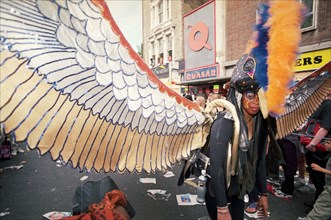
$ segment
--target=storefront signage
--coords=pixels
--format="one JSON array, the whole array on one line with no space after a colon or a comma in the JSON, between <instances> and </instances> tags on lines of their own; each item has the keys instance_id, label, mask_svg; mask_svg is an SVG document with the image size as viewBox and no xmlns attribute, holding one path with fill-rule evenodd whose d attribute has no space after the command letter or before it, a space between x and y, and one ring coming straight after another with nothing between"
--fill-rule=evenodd
<instances>
[{"instance_id":1,"label":"storefront signage","mask_svg":"<svg viewBox=\"0 0 331 220\"><path fill-rule=\"evenodd\" d=\"M299 55L299 59L298 57L294 70L296 71L294 72L304 71L313 70L317 69L321 67L327 63L331 61L331 48L327 49L325 49L316 51L303 53Z\"/></svg>"},{"instance_id":2,"label":"storefront signage","mask_svg":"<svg viewBox=\"0 0 331 220\"><path fill-rule=\"evenodd\" d=\"M184 43L185 65L185 70L190 70L202 67L211 65L216 63L216 51L215 47L216 45L215 14L215 1L209 1L203 5L188 14L184 15Z\"/></svg>"},{"instance_id":3,"label":"storefront signage","mask_svg":"<svg viewBox=\"0 0 331 220\"><path fill-rule=\"evenodd\" d=\"M193 70L185 72L184 82L185 81L190 81L206 79L213 78L217 78L218 76L218 66L217 64L212 66L200 68Z\"/></svg>"},{"instance_id":4,"label":"storefront signage","mask_svg":"<svg viewBox=\"0 0 331 220\"><path fill-rule=\"evenodd\" d=\"M166 64L152 68L153 73L160 79L164 78L168 78L169 76L169 72L168 63Z\"/></svg>"}]
</instances>

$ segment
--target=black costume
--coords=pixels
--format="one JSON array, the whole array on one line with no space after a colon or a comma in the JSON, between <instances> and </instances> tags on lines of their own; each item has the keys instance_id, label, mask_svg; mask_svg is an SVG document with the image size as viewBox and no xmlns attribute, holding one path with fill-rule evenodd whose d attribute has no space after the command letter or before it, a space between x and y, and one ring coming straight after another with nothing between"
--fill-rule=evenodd
<instances>
[{"instance_id":1,"label":"black costume","mask_svg":"<svg viewBox=\"0 0 331 220\"><path fill-rule=\"evenodd\" d=\"M320 167L325 168L330 154L329 152L315 152L307 151L305 155L306 157L306 161L310 177L316 189L314 200L315 201L316 201L318 197L322 192L324 190L325 180L325 174L321 172L313 170L312 169L310 164L315 163L319 165ZM327 137L331 138L331 100L329 99L325 100L322 104L315 112L310 118L311 119L319 120L321 123L321 127L326 128L324 129L329 129L327 136Z\"/></svg>"},{"instance_id":2,"label":"black costume","mask_svg":"<svg viewBox=\"0 0 331 220\"><path fill-rule=\"evenodd\" d=\"M233 219L244 219L244 195L252 192L255 186L259 193L267 193L266 184L266 178L265 161L268 132L267 120L263 118L261 111L254 116L254 136L248 141L248 129L243 117L244 113L241 104L242 93L248 90L255 92L259 89L258 84L244 71L252 71L245 65L250 64L252 58L246 54L238 61L231 80L231 87L229 91L227 99L233 103L236 108L240 122L240 139L238 155L238 161L236 171L236 175L232 176L229 188L227 188L226 171L227 173L227 154L231 147L234 136L234 125L231 113L227 112L219 113L213 124L211 129L209 145L210 153L210 174L211 178L208 183L208 187L206 197L206 205L211 219L217 219L217 207L223 207L230 203L229 208Z\"/></svg>"}]
</instances>

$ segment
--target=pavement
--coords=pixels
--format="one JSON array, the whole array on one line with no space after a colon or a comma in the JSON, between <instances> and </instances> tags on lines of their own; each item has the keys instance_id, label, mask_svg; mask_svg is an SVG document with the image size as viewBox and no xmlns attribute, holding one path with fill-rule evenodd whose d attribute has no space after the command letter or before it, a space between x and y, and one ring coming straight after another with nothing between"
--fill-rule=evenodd
<instances>
[{"instance_id":1,"label":"pavement","mask_svg":"<svg viewBox=\"0 0 331 220\"><path fill-rule=\"evenodd\" d=\"M34 220L43 219L43 214L53 211L60 211L71 212L73 206L72 201L76 188L87 181L97 181L102 179L108 175L114 180L117 185L125 194L136 212L134 220L205 220L209 219L206 209L204 205L179 205L177 201L176 195L186 194L195 195L197 190L187 183L182 186L177 186L177 181L182 164L176 164L169 172L175 176L166 177L164 172L157 171L151 174L143 173L135 173L124 172L123 174L115 173L104 174L103 172L99 173L92 172L88 173L73 169L69 165L64 167L59 163L52 161L49 155L39 156L37 150L19 154L11 159L0 161L0 220ZM295 220L300 216L305 216L305 207L303 202L312 200L314 194L305 194L301 193L296 190L292 200L288 201L273 196L269 196L270 220ZM140 178L155 178L156 183L142 183Z\"/></svg>"}]
</instances>

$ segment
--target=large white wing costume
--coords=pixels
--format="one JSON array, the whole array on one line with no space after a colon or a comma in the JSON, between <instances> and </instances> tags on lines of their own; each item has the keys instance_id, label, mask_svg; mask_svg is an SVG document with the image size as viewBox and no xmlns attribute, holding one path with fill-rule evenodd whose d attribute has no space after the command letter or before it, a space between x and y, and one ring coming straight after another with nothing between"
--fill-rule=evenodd
<instances>
[{"instance_id":1,"label":"large white wing costume","mask_svg":"<svg viewBox=\"0 0 331 220\"><path fill-rule=\"evenodd\" d=\"M1 80L0 122L4 125L5 133L13 133L18 141L26 141L31 150L37 148L42 155L49 152L54 160L61 159L75 168L108 172L139 171L145 170L149 172L166 168L188 155L192 149L202 146L205 139L200 133L205 118L197 105L188 101L162 84L130 46L115 23L104 0L51 0L25 0L19 1L1 0L0 6Z\"/></svg>"},{"instance_id":2,"label":"large white wing costume","mask_svg":"<svg viewBox=\"0 0 331 220\"><path fill-rule=\"evenodd\" d=\"M104 0L0 0L0 88L1 92L0 109L0 122L6 134L13 134L17 141L25 141L30 149L38 149L42 155L49 152L54 160L61 159L75 168L109 172L140 171L152 172L166 168L190 154L192 150L203 146L209 133L210 117L203 115L197 105L185 99L162 83L128 44L112 17ZM304 122L321 103L330 89L330 78L331 66L330 61L327 65L299 84L285 102L285 113L277 118L278 138L284 137ZM232 149L232 153L236 156L236 149Z\"/></svg>"}]
</instances>

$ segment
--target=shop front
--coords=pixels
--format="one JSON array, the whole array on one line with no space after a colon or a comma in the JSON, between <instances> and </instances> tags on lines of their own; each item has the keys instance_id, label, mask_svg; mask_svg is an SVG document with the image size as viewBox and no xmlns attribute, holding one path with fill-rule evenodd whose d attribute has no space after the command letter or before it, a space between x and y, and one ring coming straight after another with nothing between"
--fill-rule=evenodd
<instances>
[{"instance_id":1,"label":"shop front","mask_svg":"<svg viewBox=\"0 0 331 220\"><path fill-rule=\"evenodd\" d=\"M181 76L181 82L176 84L181 86L181 93L188 93L195 96L201 94L207 95L212 92L215 93L224 93L223 88L223 84L230 80L228 79L230 78L222 77L220 73L220 67L216 60L216 48L215 1L210 1L193 11L185 15L184 16L184 40L185 62L185 69Z\"/></svg>"},{"instance_id":2,"label":"shop front","mask_svg":"<svg viewBox=\"0 0 331 220\"><path fill-rule=\"evenodd\" d=\"M331 48L328 48L324 49L306 52L301 53L298 58L294 69L295 73L295 78L299 80L303 79L311 73L325 65L327 63L331 61Z\"/></svg>"}]
</instances>

